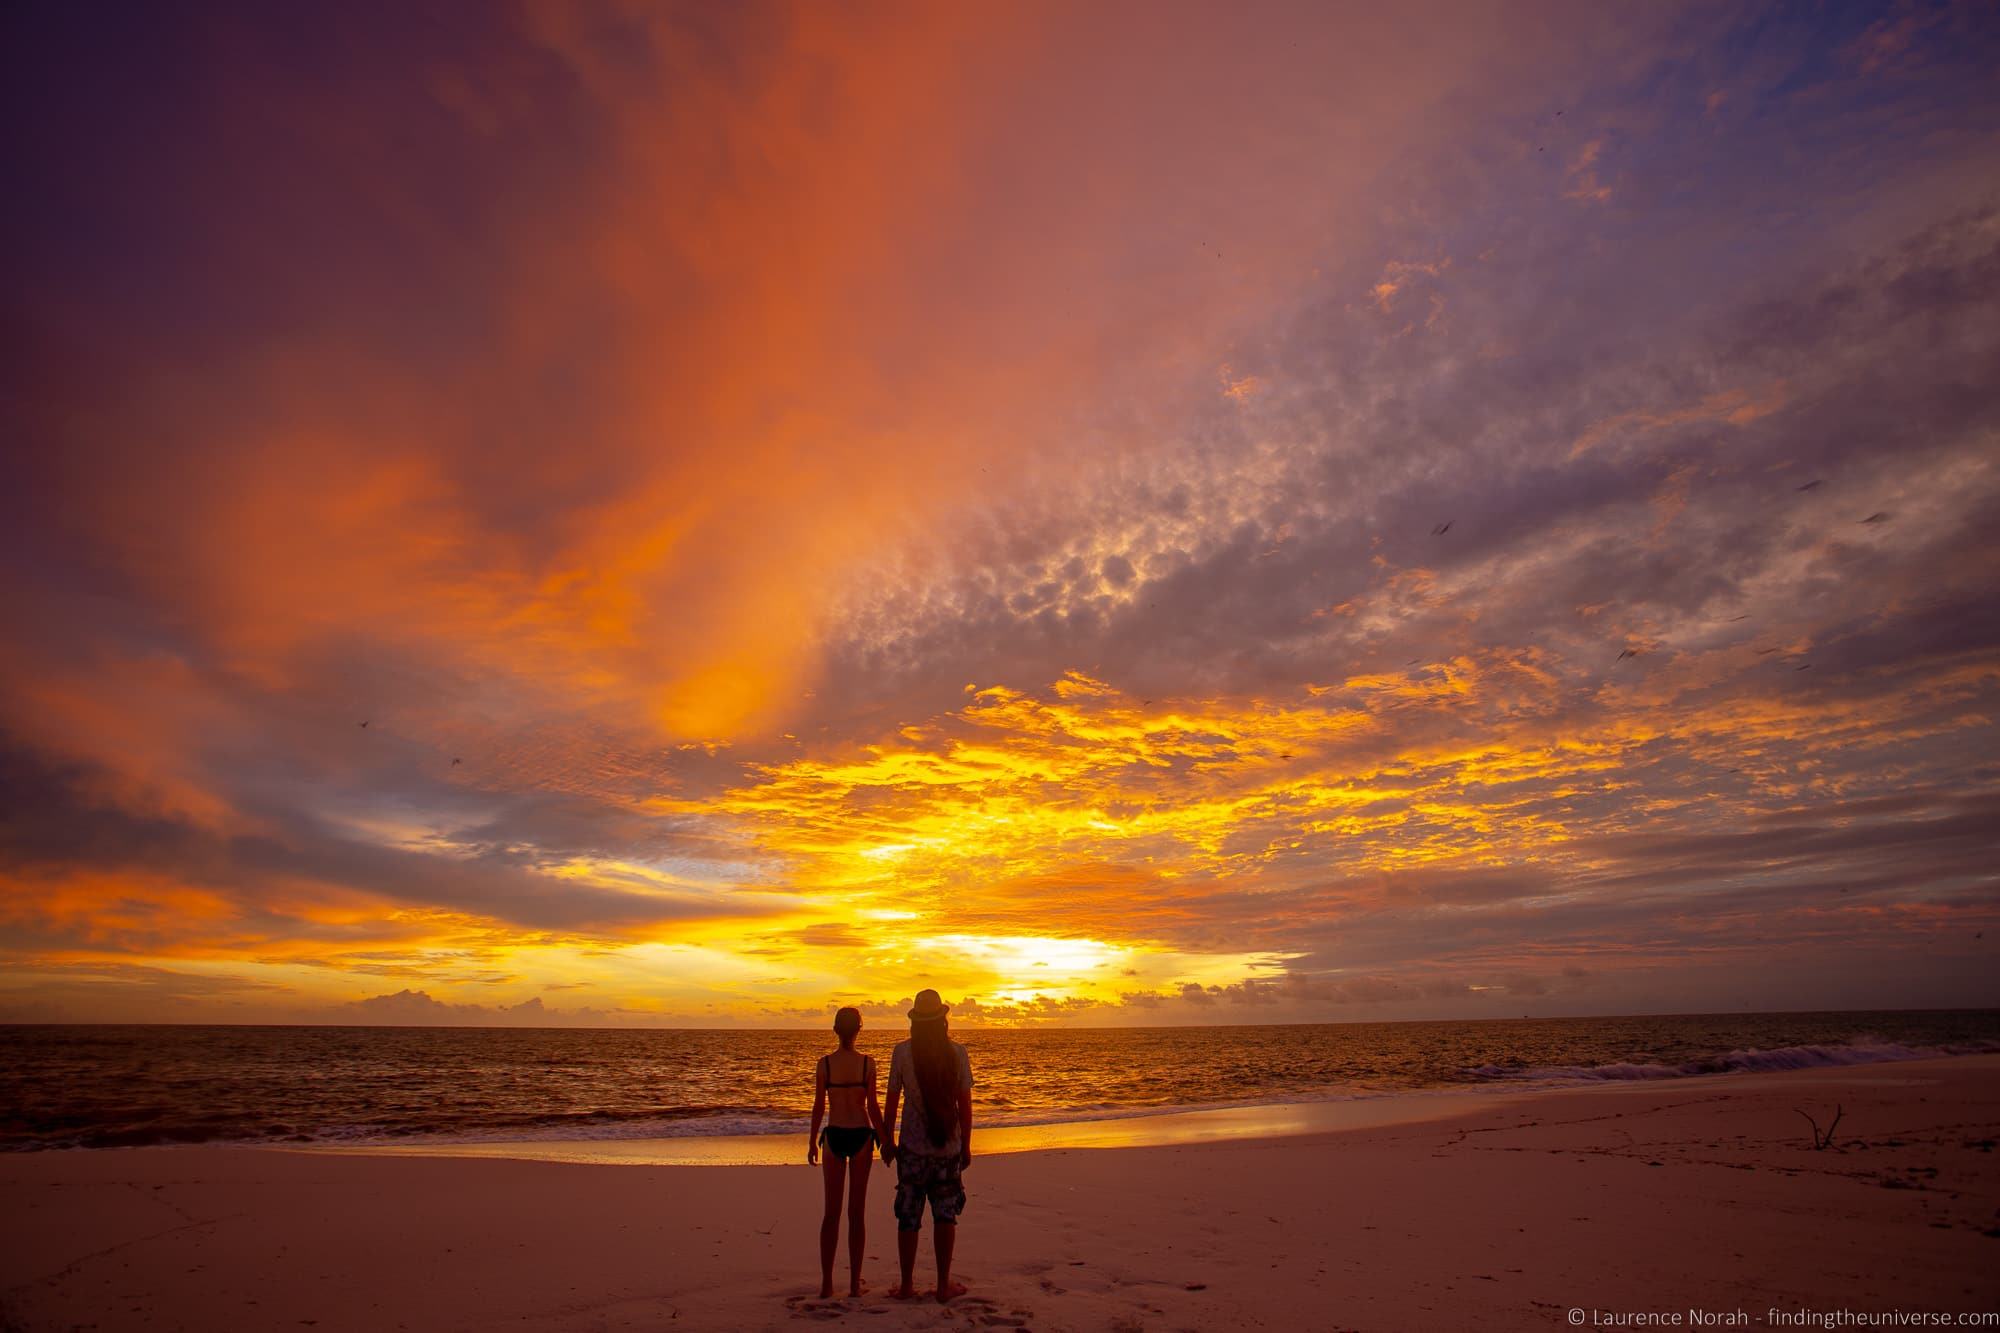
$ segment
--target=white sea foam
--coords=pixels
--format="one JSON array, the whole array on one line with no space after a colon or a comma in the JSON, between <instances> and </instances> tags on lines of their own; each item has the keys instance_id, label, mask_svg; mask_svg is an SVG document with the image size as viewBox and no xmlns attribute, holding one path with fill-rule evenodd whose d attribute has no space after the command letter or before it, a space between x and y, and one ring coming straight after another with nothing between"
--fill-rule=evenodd
<instances>
[{"instance_id":1,"label":"white sea foam","mask_svg":"<svg viewBox=\"0 0 2000 1333\"><path fill-rule=\"evenodd\" d=\"M1885 1041L1862 1040L1850 1043L1805 1045L1766 1049L1751 1048L1702 1057L1678 1064L1617 1062L1590 1066L1568 1065L1516 1067L1481 1065L1468 1071L1478 1079L1517 1082L1581 1082L1658 1080L1726 1073L1769 1072L1826 1067L1838 1067L2000 1051L2000 1043L1987 1042L1938 1047L1911 1046Z\"/></svg>"}]
</instances>

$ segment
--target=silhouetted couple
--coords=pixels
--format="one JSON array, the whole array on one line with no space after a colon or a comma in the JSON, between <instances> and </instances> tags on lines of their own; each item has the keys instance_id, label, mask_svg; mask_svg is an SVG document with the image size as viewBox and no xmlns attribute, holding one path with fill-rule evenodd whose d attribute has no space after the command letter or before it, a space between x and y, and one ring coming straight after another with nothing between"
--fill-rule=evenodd
<instances>
[{"instance_id":1,"label":"silhouetted couple","mask_svg":"<svg viewBox=\"0 0 2000 1333\"><path fill-rule=\"evenodd\" d=\"M899 1299L914 1298L913 1271L926 1201L932 1213L937 1274L936 1299L942 1304L965 1291L949 1277L958 1217L966 1199L961 1174L970 1163L972 1074L965 1046L950 1040L946 1006L935 990L924 989L909 1010L910 1037L894 1047L889 1071L886 1116L877 1101L875 1062L853 1048L862 1021L857 1008L839 1009L832 1025L841 1045L818 1061L815 1076L815 1099L807 1162L818 1163L824 1146L825 1211L820 1233L821 1297L831 1297L843 1188L848 1196L850 1296L865 1292L861 1274L865 1241L865 1202L874 1146L898 1172L895 1200L901 1280L893 1295ZM900 1104L902 1112L899 1132L890 1133Z\"/></svg>"}]
</instances>

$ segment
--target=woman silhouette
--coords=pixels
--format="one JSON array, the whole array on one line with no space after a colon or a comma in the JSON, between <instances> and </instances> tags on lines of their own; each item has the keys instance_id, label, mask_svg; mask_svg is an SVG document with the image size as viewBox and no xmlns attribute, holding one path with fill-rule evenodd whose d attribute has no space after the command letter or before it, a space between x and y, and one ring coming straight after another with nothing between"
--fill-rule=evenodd
<instances>
[{"instance_id":1,"label":"woman silhouette","mask_svg":"<svg viewBox=\"0 0 2000 1333\"><path fill-rule=\"evenodd\" d=\"M824 1166L825 1209L820 1234L821 1298L833 1295L833 1265L838 1242L839 1218L844 1184L852 1182L848 1193L850 1296L860 1296L865 1289L860 1275L865 1243L865 1202L874 1146L885 1139L872 1058L857 1052L853 1044L862 1024L859 1010L846 1006L836 1013L833 1025L840 1047L822 1057L816 1064L814 1105L807 1161L819 1164L822 1145L826 1151Z\"/></svg>"}]
</instances>

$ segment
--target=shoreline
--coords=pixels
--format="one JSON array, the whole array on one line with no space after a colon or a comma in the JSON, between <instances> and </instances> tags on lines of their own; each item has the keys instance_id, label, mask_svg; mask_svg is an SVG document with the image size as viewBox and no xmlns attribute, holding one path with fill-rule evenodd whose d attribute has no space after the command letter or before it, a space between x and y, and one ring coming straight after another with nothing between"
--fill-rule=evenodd
<instances>
[{"instance_id":1,"label":"shoreline","mask_svg":"<svg viewBox=\"0 0 2000 1333\"><path fill-rule=\"evenodd\" d=\"M1246 1103L1153 1110L1029 1124L974 1126L973 1143L981 1156L1043 1151L1151 1147L1286 1138L1451 1119L1552 1090L1488 1086L1335 1096L1298 1102ZM188 1145L370 1156L498 1158L514 1160L660 1166L782 1166L803 1159L804 1121L798 1131L750 1135L685 1135L647 1138L517 1139L393 1143Z\"/></svg>"},{"instance_id":2,"label":"shoreline","mask_svg":"<svg viewBox=\"0 0 2000 1333\"><path fill-rule=\"evenodd\" d=\"M1848 1062L1664 1074L1644 1077L1496 1079L1387 1090L1326 1090L1285 1100L1224 1101L1178 1106L1108 1108L1070 1117L976 1125L975 1137L985 1155L1053 1149L1136 1147L1297 1136L1447 1119L1547 1094L1672 1087L1687 1083L1709 1086L1782 1074L1797 1076L1883 1066L1891 1068L1992 1055L2000 1050L1931 1051ZM809 1121L801 1115L793 1128L742 1133L703 1133L568 1135L562 1130L510 1135L296 1140L257 1138L11 1149L0 1157L22 1152L182 1151L209 1148L366 1155L467 1157L663 1166L787 1165ZM709 1122L692 1117L679 1123L695 1127Z\"/></svg>"},{"instance_id":3,"label":"shoreline","mask_svg":"<svg viewBox=\"0 0 2000 1333\"><path fill-rule=\"evenodd\" d=\"M1800 1309L2000 1310L2000 1056L1983 1056L1521 1092L1506 1099L1471 1098L1450 1118L1096 1151L1056 1147L975 1157L956 1267L973 1292L947 1310L872 1296L822 1301L815 1296L820 1174L800 1164L709 1169L449 1155L227 1148L21 1154L0 1158L0 1325L17 1333L54 1329L438 1330L797 1329L799 1322L858 1320L871 1330L1003 1327L1061 1329L1564 1327L1565 1312ZM883 1292L895 1265L890 1176L876 1168L868 1202L868 1281ZM1844 1108L1836 1147L1815 1152L1798 1109L1825 1119Z\"/></svg>"}]
</instances>

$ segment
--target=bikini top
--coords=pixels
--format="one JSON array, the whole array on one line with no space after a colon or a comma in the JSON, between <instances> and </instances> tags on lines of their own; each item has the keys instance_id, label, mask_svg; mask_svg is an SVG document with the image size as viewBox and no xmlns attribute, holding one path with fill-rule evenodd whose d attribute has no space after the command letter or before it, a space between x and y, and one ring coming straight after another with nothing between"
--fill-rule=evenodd
<instances>
[{"instance_id":1,"label":"bikini top","mask_svg":"<svg viewBox=\"0 0 2000 1333\"><path fill-rule=\"evenodd\" d=\"M872 1057L864 1055L863 1080L853 1082L833 1082L830 1077L830 1054L822 1056L820 1063L822 1076L826 1080L824 1086L828 1088L860 1088L866 1086L872 1079Z\"/></svg>"}]
</instances>

